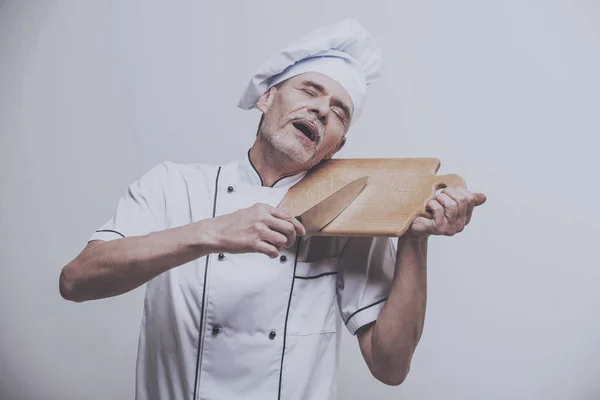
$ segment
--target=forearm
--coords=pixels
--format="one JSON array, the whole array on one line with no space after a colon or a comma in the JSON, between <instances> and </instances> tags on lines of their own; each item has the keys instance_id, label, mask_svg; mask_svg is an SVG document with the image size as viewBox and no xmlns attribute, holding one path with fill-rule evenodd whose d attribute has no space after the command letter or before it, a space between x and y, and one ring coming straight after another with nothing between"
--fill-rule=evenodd
<instances>
[{"instance_id":1,"label":"forearm","mask_svg":"<svg viewBox=\"0 0 600 400\"><path fill-rule=\"evenodd\" d=\"M402 382L408 373L412 357L422 333L425 316L427 293L426 265L427 257L427 239L410 236L404 236L399 241L396 268L389 296L373 328L371 342L372 368L375 374L392 384L398 384Z\"/></svg>"},{"instance_id":2,"label":"forearm","mask_svg":"<svg viewBox=\"0 0 600 400\"><path fill-rule=\"evenodd\" d=\"M211 235L203 235L202 230L210 228L203 226L204 220L195 223L142 236L130 237L107 242L95 243L88 248L62 269L59 286L61 294L66 299L78 302L115 296L128 292L142 285L158 275L170 269L184 264L212 252L212 244L209 239Z\"/></svg>"}]
</instances>

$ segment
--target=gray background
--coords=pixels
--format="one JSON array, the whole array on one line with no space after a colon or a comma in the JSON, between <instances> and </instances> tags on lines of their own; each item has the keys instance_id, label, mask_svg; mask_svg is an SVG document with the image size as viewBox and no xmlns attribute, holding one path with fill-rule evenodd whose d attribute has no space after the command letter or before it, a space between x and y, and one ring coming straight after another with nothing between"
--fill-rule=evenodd
<instances>
[{"instance_id":1,"label":"gray background","mask_svg":"<svg viewBox=\"0 0 600 400\"><path fill-rule=\"evenodd\" d=\"M471 226L457 236L430 239L429 298L425 330L408 379L401 387L385 387L369 375L354 338L345 333L340 364L340 399L600 399L600 268L597 249L600 223L598 178L596 171L600 124L600 4L596 1L515 0L488 2L475 0L303 1L252 1L95 1L0 1L0 399L132 399L138 331L142 312L143 288L116 298L80 304L66 302L58 295L59 270L83 248L92 232L110 217L128 184L161 161L223 163L242 157L253 141L259 112L237 110L236 103L251 74L266 57L313 28L348 16L355 17L376 37L384 53L383 78L371 87L365 113L349 134L349 142L339 157L439 157L443 163L440 172L463 175L470 189L488 194L488 204L476 210Z\"/></svg>"}]
</instances>

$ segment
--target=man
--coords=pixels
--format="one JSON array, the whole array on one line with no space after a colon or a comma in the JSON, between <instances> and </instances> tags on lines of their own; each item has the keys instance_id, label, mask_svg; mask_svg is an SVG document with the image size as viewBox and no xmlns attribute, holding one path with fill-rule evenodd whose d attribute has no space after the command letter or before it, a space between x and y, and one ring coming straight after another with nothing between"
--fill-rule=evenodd
<instances>
[{"instance_id":1,"label":"man","mask_svg":"<svg viewBox=\"0 0 600 400\"><path fill-rule=\"evenodd\" d=\"M136 399L332 399L336 397L335 370L341 332L340 320L358 340L363 356L374 376L386 384L399 385L408 374L411 358L421 335L425 313L427 236L434 234L453 235L468 223L474 206L485 199L464 190L447 190L428 204L434 218L418 218L399 241L401 265L396 271L394 242L389 238L313 237L305 242L296 238L306 232L298 220L276 208L288 190L305 176L307 170L341 150L349 128L362 111L367 85L379 76L380 52L370 35L356 21L348 20L318 30L279 52L257 71L239 103L240 108L257 108L263 113L254 145L243 159L224 166L161 164L142 176L119 202L114 217L97 231L81 254L62 269L59 287L64 298L77 302L119 295L148 282L138 351Z\"/></svg>"}]
</instances>

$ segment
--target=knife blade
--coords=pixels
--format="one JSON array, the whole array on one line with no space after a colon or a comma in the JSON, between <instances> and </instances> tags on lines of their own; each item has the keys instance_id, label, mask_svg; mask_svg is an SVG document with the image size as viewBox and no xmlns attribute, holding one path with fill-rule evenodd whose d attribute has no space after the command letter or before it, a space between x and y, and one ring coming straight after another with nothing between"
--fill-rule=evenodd
<instances>
[{"instance_id":1,"label":"knife blade","mask_svg":"<svg viewBox=\"0 0 600 400\"><path fill-rule=\"evenodd\" d=\"M304 241L326 226L347 208L362 191L368 182L368 175L357 179L353 181L296 217L303 225L307 233L302 236Z\"/></svg>"}]
</instances>

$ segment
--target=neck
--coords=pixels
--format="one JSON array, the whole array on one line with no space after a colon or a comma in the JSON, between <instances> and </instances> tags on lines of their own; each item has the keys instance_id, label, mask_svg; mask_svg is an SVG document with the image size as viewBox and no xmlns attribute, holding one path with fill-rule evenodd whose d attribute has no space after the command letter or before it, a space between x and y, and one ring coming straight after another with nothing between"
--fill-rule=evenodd
<instances>
[{"instance_id":1,"label":"neck","mask_svg":"<svg viewBox=\"0 0 600 400\"><path fill-rule=\"evenodd\" d=\"M260 136L259 136L250 150L249 156L252 164L255 168L260 176L264 186L271 186L276 182L282 178L300 173L302 170L298 170L290 169L283 160L278 157L274 156L272 151L268 151L260 140Z\"/></svg>"}]
</instances>

